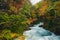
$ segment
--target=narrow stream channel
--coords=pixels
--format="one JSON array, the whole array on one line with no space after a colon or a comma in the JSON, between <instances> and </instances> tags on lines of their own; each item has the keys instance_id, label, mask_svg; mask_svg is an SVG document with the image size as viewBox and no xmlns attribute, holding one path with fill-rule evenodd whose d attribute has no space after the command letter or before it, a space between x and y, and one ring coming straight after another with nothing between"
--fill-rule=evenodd
<instances>
[{"instance_id":1,"label":"narrow stream channel","mask_svg":"<svg viewBox=\"0 0 60 40\"><path fill-rule=\"evenodd\" d=\"M43 23L38 23L40 24L34 25L35 26L31 27L30 26L31 30L25 31L23 34L25 37L26 35L25 40L60 40L60 36L57 36L53 33L49 31L44 29L44 28L38 26L43 25Z\"/></svg>"},{"instance_id":2,"label":"narrow stream channel","mask_svg":"<svg viewBox=\"0 0 60 40\"><path fill-rule=\"evenodd\" d=\"M44 24L41 22L40 23L35 25L29 28L32 30L28 30L23 33L23 34L25 37L25 39L23 40L60 40L60 36L57 36L53 33L39 26ZM14 40L20 40L19 37Z\"/></svg>"}]
</instances>

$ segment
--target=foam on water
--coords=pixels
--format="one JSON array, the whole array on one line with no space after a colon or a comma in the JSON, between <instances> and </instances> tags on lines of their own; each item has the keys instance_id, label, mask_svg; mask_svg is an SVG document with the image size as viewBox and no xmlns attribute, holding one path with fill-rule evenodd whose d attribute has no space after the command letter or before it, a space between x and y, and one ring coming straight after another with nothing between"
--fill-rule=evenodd
<instances>
[{"instance_id":1,"label":"foam on water","mask_svg":"<svg viewBox=\"0 0 60 40\"><path fill-rule=\"evenodd\" d=\"M44 28L38 26L43 25L43 23L38 23L40 24L34 25L35 26L31 27L30 26L31 30L25 31L23 34L25 37L26 35L25 40L60 40L60 36L57 36L53 33L49 31L44 29Z\"/></svg>"}]
</instances>

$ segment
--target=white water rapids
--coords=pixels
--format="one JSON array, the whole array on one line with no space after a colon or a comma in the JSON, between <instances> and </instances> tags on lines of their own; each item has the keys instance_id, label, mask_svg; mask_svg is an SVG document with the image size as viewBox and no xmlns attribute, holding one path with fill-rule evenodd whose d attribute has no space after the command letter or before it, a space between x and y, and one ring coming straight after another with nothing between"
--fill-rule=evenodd
<instances>
[{"instance_id":1,"label":"white water rapids","mask_svg":"<svg viewBox=\"0 0 60 40\"><path fill-rule=\"evenodd\" d=\"M31 30L28 30L23 33L23 34L25 37L26 35L25 40L60 40L60 36L57 36L53 33L49 31L44 29L44 28L38 26L43 25L43 23L38 23L40 24L34 25L35 26L31 27L30 26ZM18 40L18 39L19 38L15 39Z\"/></svg>"}]
</instances>

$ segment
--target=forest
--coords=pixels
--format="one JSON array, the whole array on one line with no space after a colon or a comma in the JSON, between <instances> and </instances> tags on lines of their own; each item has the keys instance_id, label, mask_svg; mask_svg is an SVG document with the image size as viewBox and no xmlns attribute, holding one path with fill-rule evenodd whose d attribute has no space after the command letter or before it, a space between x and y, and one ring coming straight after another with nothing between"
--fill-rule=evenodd
<instances>
[{"instance_id":1,"label":"forest","mask_svg":"<svg viewBox=\"0 0 60 40\"><path fill-rule=\"evenodd\" d=\"M44 23L43 28L44 28L51 31L52 33L53 31L56 35L60 35L60 0L43 0L40 2L39 2L33 6L30 2L29 0L0 0L0 40L14 40L12 39L16 38L20 36L24 36L22 35L24 31L29 30L31 29L29 27L34 25L35 24L40 23L38 22L43 22Z\"/></svg>"}]
</instances>

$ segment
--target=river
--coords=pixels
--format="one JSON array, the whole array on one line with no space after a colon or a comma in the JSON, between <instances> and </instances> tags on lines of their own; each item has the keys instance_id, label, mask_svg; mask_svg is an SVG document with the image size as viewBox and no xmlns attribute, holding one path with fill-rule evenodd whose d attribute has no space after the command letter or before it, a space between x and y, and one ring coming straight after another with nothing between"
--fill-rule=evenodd
<instances>
[{"instance_id":1,"label":"river","mask_svg":"<svg viewBox=\"0 0 60 40\"><path fill-rule=\"evenodd\" d=\"M24 37L25 35L25 40L60 40L60 36L57 36L53 33L41 27L38 26L43 25L43 23L41 21L40 23L35 25L32 27L29 28L32 30L28 30L23 33ZM18 40L17 38L16 40Z\"/></svg>"}]
</instances>

